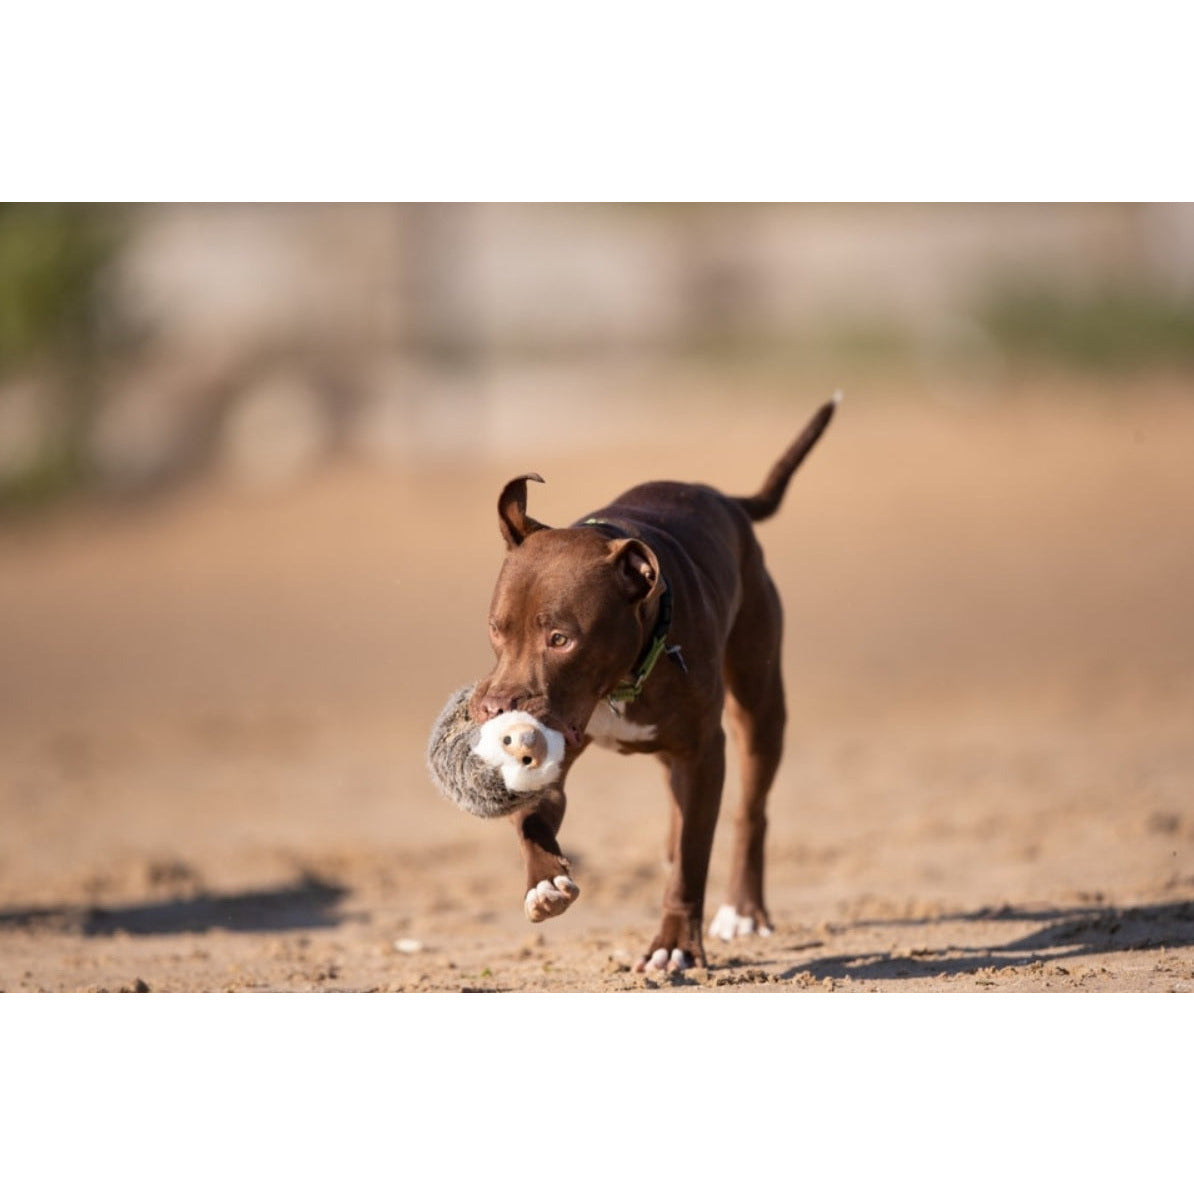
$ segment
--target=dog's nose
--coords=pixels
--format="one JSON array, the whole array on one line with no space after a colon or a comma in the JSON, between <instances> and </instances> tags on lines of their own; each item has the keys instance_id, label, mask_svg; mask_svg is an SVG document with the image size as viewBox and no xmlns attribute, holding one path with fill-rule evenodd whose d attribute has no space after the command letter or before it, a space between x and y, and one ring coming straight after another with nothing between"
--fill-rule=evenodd
<instances>
[{"instance_id":1,"label":"dog's nose","mask_svg":"<svg viewBox=\"0 0 1194 1194\"><path fill-rule=\"evenodd\" d=\"M507 712L511 712L517 709L520 697L516 694L491 691L484 696L481 702L481 709L487 720Z\"/></svg>"}]
</instances>

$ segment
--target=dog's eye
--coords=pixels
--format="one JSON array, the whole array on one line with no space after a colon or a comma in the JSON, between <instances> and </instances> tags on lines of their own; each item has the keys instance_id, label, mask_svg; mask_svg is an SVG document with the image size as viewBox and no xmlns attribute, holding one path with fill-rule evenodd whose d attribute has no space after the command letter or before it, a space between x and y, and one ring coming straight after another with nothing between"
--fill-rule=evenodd
<instances>
[{"instance_id":1,"label":"dog's eye","mask_svg":"<svg viewBox=\"0 0 1194 1194\"><path fill-rule=\"evenodd\" d=\"M549 645L555 648L562 648L568 645L570 640L567 635L558 631L551 633L548 640Z\"/></svg>"}]
</instances>

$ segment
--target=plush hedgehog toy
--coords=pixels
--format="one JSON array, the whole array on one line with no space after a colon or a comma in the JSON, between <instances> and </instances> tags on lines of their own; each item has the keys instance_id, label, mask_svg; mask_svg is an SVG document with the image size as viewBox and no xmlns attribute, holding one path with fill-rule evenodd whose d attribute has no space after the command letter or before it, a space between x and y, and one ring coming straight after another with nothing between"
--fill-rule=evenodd
<instances>
[{"instance_id":1,"label":"plush hedgehog toy","mask_svg":"<svg viewBox=\"0 0 1194 1194\"><path fill-rule=\"evenodd\" d=\"M564 737L528 714L517 711L501 714L480 725L470 719L468 705L473 686L460 689L450 698L434 724L427 749L427 761L432 778L442 793L464 810L481 817L505 816L530 800L539 791L559 782L564 754Z\"/></svg>"}]
</instances>

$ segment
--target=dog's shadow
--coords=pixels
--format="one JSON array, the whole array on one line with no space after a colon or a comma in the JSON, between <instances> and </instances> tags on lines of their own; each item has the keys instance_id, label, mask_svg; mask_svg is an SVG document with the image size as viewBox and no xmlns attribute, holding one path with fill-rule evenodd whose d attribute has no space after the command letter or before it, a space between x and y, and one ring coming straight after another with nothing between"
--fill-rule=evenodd
<instances>
[{"instance_id":1,"label":"dog's shadow","mask_svg":"<svg viewBox=\"0 0 1194 1194\"><path fill-rule=\"evenodd\" d=\"M296 882L226 895L200 894L184 898L109 906L98 904L70 904L0 909L0 930L40 928L97 937L110 936L119 932L135 935L202 933L216 928L231 932L280 931L329 928L339 925L348 917L338 908L350 889L306 874Z\"/></svg>"},{"instance_id":2,"label":"dog's shadow","mask_svg":"<svg viewBox=\"0 0 1194 1194\"><path fill-rule=\"evenodd\" d=\"M934 917L866 920L840 926L842 930L885 928L902 929L950 924L1001 923L1038 926L1011 937L1005 944L973 946L963 940L938 947L835 955L811 959L786 970L780 977L788 981L805 975L813 979L898 980L948 977L987 969L1028 966L1038 962L1055 964L1087 956L1194 945L1194 900L1131 907L1095 906L1027 910L1010 906Z\"/></svg>"}]
</instances>

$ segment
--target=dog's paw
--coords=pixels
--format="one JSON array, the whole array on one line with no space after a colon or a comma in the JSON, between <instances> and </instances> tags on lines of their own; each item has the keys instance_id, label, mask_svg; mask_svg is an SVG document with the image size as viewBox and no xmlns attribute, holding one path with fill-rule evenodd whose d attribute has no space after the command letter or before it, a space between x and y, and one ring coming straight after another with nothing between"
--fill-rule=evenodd
<instances>
[{"instance_id":1,"label":"dog's paw","mask_svg":"<svg viewBox=\"0 0 1194 1194\"><path fill-rule=\"evenodd\" d=\"M670 973L708 966L701 938L701 922L699 910L686 913L665 913L660 930L634 968L638 973L663 971Z\"/></svg>"},{"instance_id":2,"label":"dog's paw","mask_svg":"<svg viewBox=\"0 0 1194 1194\"><path fill-rule=\"evenodd\" d=\"M755 935L766 937L772 934L772 927L764 914L758 916L740 913L734 906L726 904L720 907L710 923L709 934L724 941L730 941L737 937L745 937Z\"/></svg>"},{"instance_id":3,"label":"dog's paw","mask_svg":"<svg viewBox=\"0 0 1194 1194\"><path fill-rule=\"evenodd\" d=\"M562 914L579 896L579 889L575 882L567 876L560 875L551 880L545 878L527 892L524 903L526 916L532 922L536 923Z\"/></svg>"},{"instance_id":4,"label":"dog's paw","mask_svg":"<svg viewBox=\"0 0 1194 1194\"><path fill-rule=\"evenodd\" d=\"M662 971L672 973L693 968L696 964L692 955L686 951L677 948L670 950L661 947L657 949L650 955L641 959L634 969L638 972Z\"/></svg>"}]
</instances>

